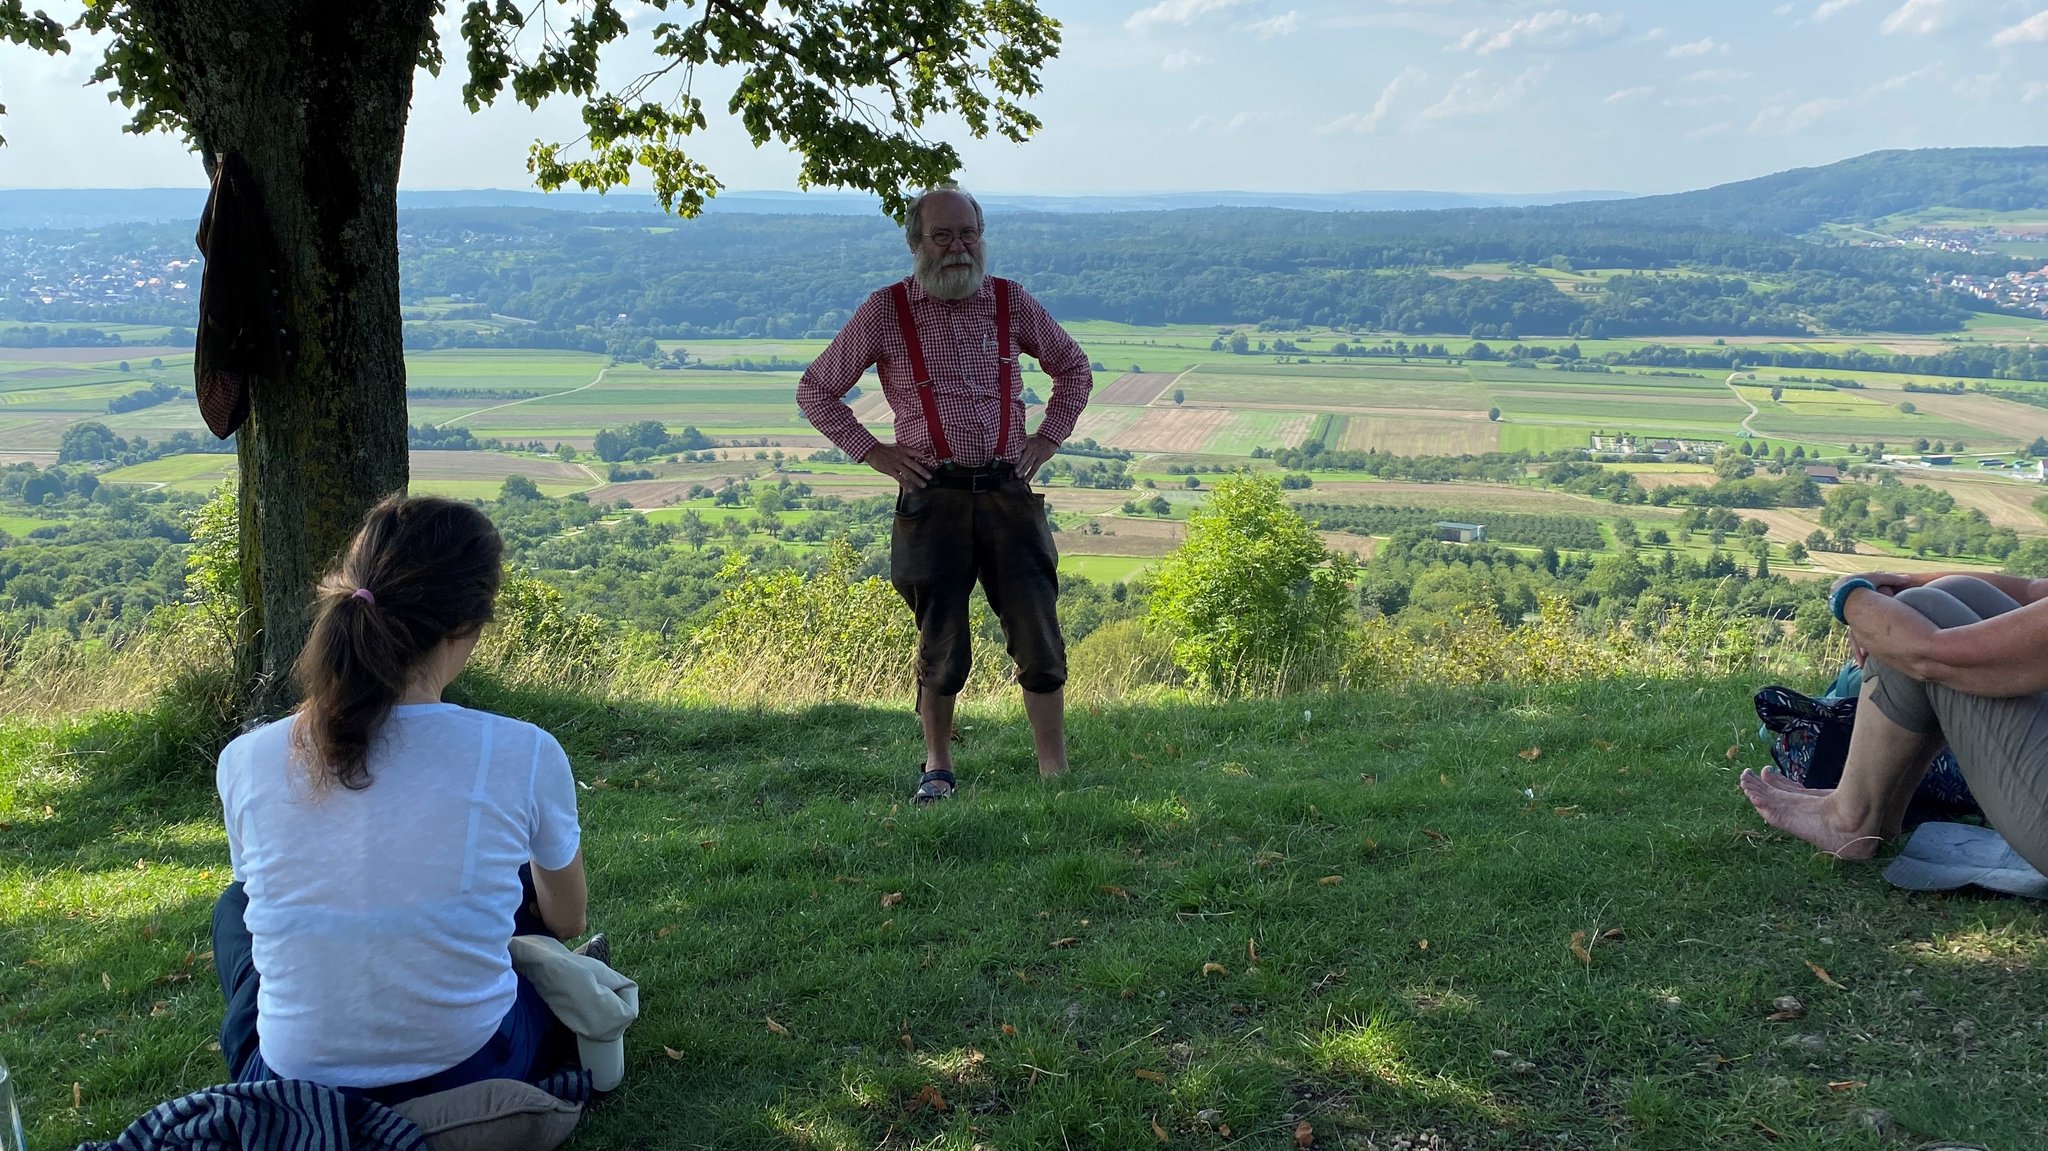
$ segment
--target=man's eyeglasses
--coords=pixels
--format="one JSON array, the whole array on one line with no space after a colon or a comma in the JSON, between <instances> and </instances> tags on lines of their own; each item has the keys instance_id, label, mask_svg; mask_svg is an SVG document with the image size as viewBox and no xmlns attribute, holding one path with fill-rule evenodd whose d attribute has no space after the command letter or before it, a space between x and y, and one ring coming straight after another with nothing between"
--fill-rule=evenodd
<instances>
[{"instance_id":1,"label":"man's eyeglasses","mask_svg":"<svg viewBox=\"0 0 2048 1151\"><path fill-rule=\"evenodd\" d=\"M979 228L965 228L958 231L943 229L925 233L925 238L939 247L949 247L957 240L963 244L971 246L978 242L982 234Z\"/></svg>"}]
</instances>

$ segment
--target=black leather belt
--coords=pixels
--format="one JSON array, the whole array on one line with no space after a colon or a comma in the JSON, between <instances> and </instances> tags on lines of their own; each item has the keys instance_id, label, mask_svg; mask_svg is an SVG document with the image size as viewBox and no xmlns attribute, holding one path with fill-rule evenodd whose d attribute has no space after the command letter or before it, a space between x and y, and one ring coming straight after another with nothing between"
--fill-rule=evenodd
<instances>
[{"instance_id":1,"label":"black leather belt","mask_svg":"<svg viewBox=\"0 0 2048 1151\"><path fill-rule=\"evenodd\" d=\"M1018 479L1013 462L997 460L984 465L969 467L944 463L932 470L930 486L974 492L990 491Z\"/></svg>"}]
</instances>

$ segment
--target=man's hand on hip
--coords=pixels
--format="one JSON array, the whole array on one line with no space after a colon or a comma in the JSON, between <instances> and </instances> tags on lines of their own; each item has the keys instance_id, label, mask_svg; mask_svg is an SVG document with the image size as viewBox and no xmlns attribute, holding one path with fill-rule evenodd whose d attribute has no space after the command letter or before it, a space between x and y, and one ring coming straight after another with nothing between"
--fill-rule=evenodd
<instances>
[{"instance_id":1,"label":"man's hand on hip","mask_svg":"<svg viewBox=\"0 0 2048 1151\"><path fill-rule=\"evenodd\" d=\"M930 479L930 469L907 448L900 444L878 444L865 455L861 462L882 474L895 480L904 487L913 490L922 489Z\"/></svg>"},{"instance_id":2,"label":"man's hand on hip","mask_svg":"<svg viewBox=\"0 0 2048 1151\"><path fill-rule=\"evenodd\" d=\"M1016 474L1028 483L1032 482L1040 469L1056 452L1059 446L1056 442L1037 435L1026 437L1023 449L1015 465Z\"/></svg>"}]
</instances>

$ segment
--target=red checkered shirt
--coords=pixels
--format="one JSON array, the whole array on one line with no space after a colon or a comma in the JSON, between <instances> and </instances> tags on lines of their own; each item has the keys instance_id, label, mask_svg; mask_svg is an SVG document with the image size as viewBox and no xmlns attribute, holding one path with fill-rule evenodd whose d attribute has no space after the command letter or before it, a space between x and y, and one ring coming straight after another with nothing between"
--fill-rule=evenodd
<instances>
[{"instance_id":1,"label":"red checkered shirt","mask_svg":"<svg viewBox=\"0 0 2048 1151\"><path fill-rule=\"evenodd\" d=\"M1001 415L993 281L987 278L974 296L958 301L941 300L928 294L913 277L906 280L911 309L946 437L956 464L968 467L1020 456L1026 434L1021 382L1013 385L1009 443L996 445ZM937 462L888 288L872 293L828 347L806 370L797 388L797 401L806 418L852 459L861 460L880 442L863 426L843 399L870 365L876 365L885 397L895 416L895 439L929 466ZM1019 350L1035 358L1054 383L1037 434L1058 444L1071 435L1092 389L1092 374L1086 354L1034 299L1013 283L1010 301L1013 356Z\"/></svg>"}]
</instances>

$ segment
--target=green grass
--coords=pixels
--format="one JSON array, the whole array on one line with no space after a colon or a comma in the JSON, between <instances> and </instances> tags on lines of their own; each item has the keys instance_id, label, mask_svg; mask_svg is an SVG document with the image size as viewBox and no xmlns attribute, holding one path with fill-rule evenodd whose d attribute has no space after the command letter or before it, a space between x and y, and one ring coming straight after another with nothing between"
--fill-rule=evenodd
<instances>
[{"instance_id":1,"label":"green grass","mask_svg":"<svg viewBox=\"0 0 2048 1151\"><path fill-rule=\"evenodd\" d=\"M1156 566L1158 558L1096 554L1082 555L1066 554L1061 556L1059 566L1061 573L1082 576L1094 582L1106 584L1125 582Z\"/></svg>"},{"instance_id":2,"label":"green grass","mask_svg":"<svg viewBox=\"0 0 2048 1151\"><path fill-rule=\"evenodd\" d=\"M1432 1128L1456 1148L1879 1148L1850 1113L1882 1106L1916 1138L1968 1139L2001 1149L2042 1146L2048 1122L2038 1105L2048 1034L2031 1024L2048 989L2043 908L2020 900L1904 895L1865 865L1840 865L1761 829L1733 789L1735 768L1755 761L1746 681L1400 693L1221 704L1174 700L1075 712L1073 774L1053 786L1036 780L1022 717L1008 700L963 709L962 798L923 813L904 806L916 731L904 707L823 706L778 713L610 704L470 679L466 698L556 730L578 768L596 925L643 988L643 1017L627 1037L628 1088L585 1118L576 1146L1135 1148L1169 1146L1283 1148L1305 1118L1319 1147L1359 1147ZM221 1078L210 1044L220 1004L206 960L209 904L228 874L209 759L228 733L172 701L53 728L0 720L0 997L32 1146L107 1138L155 1101ZM1791 994L1803 1017L1772 1023L1773 1000ZM944 1096L944 1113L913 1104L927 1086ZM1590 964L1569 951L1575 932L1590 942Z\"/></svg>"},{"instance_id":3,"label":"green grass","mask_svg":"<svg viewBox=\"0 0 2048 1151\"><path fill-rule=\"evenodd\" d=\"M17 538L25 538L31 531L61 522L60 520L40 518L30 516L0 512L0 531Z\"/></svg>"}]
</instances>

